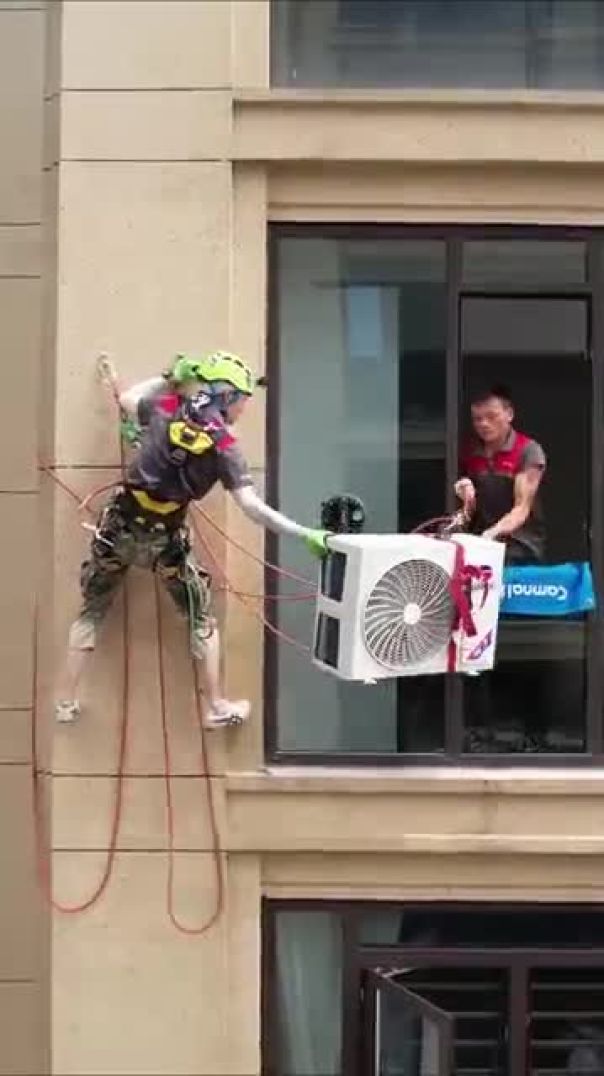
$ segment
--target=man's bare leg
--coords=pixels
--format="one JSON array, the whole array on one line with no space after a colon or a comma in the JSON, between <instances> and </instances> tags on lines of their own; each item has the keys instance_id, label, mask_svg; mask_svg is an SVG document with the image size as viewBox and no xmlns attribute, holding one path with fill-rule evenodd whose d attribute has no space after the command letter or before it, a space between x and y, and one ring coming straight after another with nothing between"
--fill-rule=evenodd
<instances>
[{"instance_id":1,"label":"man's bare leg","mask_svg":"<svg viewBox=\"0 0 604 1076\"><path fill-rule=\"evenodd\" d=\"M81 710L79 698L79 689L80 683L93 651L96 637L96 625L89 619L82 617L76 620L70 630L67 654L59 685L55 710L56 720L64 723L76 720L80 715Z\"/></svg>"},{"instance_id":2,"label":"man's bare leg","mask_svg":"<svg viewBox=\"0 0 604 1076\"><path fill-rule=\"evenodd\" d=\"M249 717L250 705L248 700L229 700L224 697L220 671L220 634L215 626L208 638L195 640L194 655L199 663L199 673L206 704L205 722L208 728L240 724Z\"/></svg>"}]
</instances>

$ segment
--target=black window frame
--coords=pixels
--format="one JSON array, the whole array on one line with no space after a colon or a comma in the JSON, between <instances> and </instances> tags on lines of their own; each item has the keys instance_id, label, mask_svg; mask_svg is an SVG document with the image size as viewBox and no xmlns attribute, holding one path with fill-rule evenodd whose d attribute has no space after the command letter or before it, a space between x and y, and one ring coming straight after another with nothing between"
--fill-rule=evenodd
<instances>
[{"instance_id":1,"label":"black window frame","mask_svg":"<svg viewBox=\"0 0 604 1076\"><path fill-rule=\"evenodd\" d=\"M590 345L592 388L591 499L591 563L597 595L604 596L604 467L597 465L604 457L604 227L529 225L441 225L341 223L271 223L268 229L267 401L265 454L267 499L279 508L279 416L280 412L279 341L279 242L285 238L365 239L382 240L438 240L446 242L447 279L446 412L446 441L447 511L454 508L453 482L458 462L460 391L460 314L462 298L469 295L574 298L586 298L591 310ZM466 754L461 752L461 685L459 677L447 677L445 684L445 752L436 754L303 751L281 750L278 745L278 674L276 656L277 639L274 632L265 628L263 680L265 757L270 763L353 767L380 766L397 767L466 765L470 767L554 767L562 765L580 768L604 764L604 608L598 600L595 613L587 615L586 670L586 751L579 754L520 753L508 754ZM542 241L580 240L586 244L586 283L541 287L514 287L464 285L462 278L463 241L504 239ZM277 562L277 537L267 532L267 562ZM278 603L266 602L265 613L270 620L276 616ZM265 568L265 593L270 593L273 580L271 569Z\"/></svg>"},{"instance_id":2,"label":"black window frame","mask_svg":"<svg viewBox=\"0 0 604 1076\"><path fill-rule=\"evenodd\" d=\"M529 948L456 944L410 946L403 943L369 943L362 940L362 917L376 910L418 911L425 915L451 911L473 913L480 909L494 915L531 910L545 916L551 911L564 916L575 916L588 913L604 917L604 907L598 903L488 900L431 901L403 900L363 900L263 897L260 910L261 950L260 1010L261 1014L261 1076L285 1076L279 1062L278 999L276 969L276 924L279 913L299 911L335 914L339 916L342 942L341 1072L347 1076L364 1076L363 975L369 969L385 969L408 964L419 966L462 964L466 967L487 967L497 958L509 969L510 987L508 1001L510 1018L518 1027L525 1015L529 967L591 967L604 965L604 947L537 946ZM524 1072L526 1060L526 1037L515 1037L509 1042L512 1071Z\"/></svg>"}]
</instances>

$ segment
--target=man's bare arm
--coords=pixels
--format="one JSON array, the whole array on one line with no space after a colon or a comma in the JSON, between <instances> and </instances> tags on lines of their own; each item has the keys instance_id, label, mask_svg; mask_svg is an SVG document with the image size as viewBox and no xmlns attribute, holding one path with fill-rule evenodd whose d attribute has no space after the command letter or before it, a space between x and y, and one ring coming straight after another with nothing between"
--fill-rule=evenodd
<instances>
[{"instance_id":1,"label":"man's bare arm","mask_svg":"<svg viewBox=\"0 0 604 1076\"><path fill-rule=\"evenodd\" d=\"M514 504L511 510L503 516L491 527L484 532L483 536L492 539L498 539L510 537L525 523L529 516L544 473L544 466L530 466L517 475L514 482Z\"/></svg>"}]
</instances>

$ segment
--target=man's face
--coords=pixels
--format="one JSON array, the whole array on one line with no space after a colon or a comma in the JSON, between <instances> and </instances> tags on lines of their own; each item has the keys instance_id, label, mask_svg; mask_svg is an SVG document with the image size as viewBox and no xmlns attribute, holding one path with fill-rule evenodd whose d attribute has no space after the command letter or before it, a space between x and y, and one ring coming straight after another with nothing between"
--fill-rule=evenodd
<instances>
[{"instance_id":1,"label":"man's face","mask_svg":"<svg viewBox=\"0 0 604 1076\"><path fill-rule=\"evenodd\" d=\"M508 435L512 425L514 414L512 407L504 401L497 397L491 397L486 400L472 405L471 410L472 425L477 436L485 445L503 443Z\"/></svg>"},{"instance_id":2,"label":"man's face","mask_svg":"<svg viewBox=\"0 0 604 1076\"><path fill-rule=\"evenodd\" d=\"M236 401L232 403L226 408L225 419L227 425L234 425L241 416L246 408L250 398L245 395L241 395Z\"/></svg>"}]
</instances>

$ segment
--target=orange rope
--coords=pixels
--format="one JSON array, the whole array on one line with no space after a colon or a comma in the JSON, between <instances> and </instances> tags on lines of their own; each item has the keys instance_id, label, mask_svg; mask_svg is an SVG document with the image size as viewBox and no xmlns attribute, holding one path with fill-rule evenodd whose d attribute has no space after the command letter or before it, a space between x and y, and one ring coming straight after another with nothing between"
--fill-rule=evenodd
<instances>
[{"instance_id":1,"label":"orange rope","mask_svg":"<svg viewBox=\"0 0 604 1076\"><path fill-rule=\"evenodd\" d=\"M91 895L80 903L71 905L56 900L53 895L49 855L44 840L43 795L40 785L41 770L39 756L39 709L38 608L36 603L34 616L33 668L32 759L35 833L39 873L43 891L52 907L56 910L66 914L77 914L88 910L101 898L109 883L114 866L123 809L124 775L127 751L129 715L129 658L128 645L129 623L129 606L127 584L124 588L122 637L123 641L122 714L118 737L118 747L114 801L107 855L101 878ZM57 483L69 493L74 494L63 482Z\"/></svg>"},{"instance_id":2,"label":"orange rope","mask_svg":"<svg viewBox=\"0 0 604 1076\"><path fill-rule=\"evenodd\" d=\"M274 635L306 654L311 653L311 648L295 639L279 629L257 610L243 594L234 589L228 581L228 577L216 554L207 540L201 532L195 519L192 517L191 521L194 532L198 540L232 593L245 607L249 609L253 616L257 620ZM195 511L202 514L196 506Z\"/></svg>"},{"instance_id":3,"label":"orange rope","mask_svg":"<svg viewBox=\"0 0 604 1076\"><path fill-rule=\"evenodd\" d=\"M76 904L65 904L53 897L50 863L44 854L43 831L43 807L39 782L38 733L39 710L38 699L38 617L37 610L34 619L35 640L34 645L32 738L32 757L35 827L40 875L44 893L54 909L65 914L77 914L87 911L97 903L104 893L112 876L116 855L123 810L125 765L127 753L129 718L130 672L128 639L129 635L129 602L127 583L123 589L122 652L123 671L122 680L122 713L118 737L118 749L112 818L105 865L99 882L89 897ZM47 466L43 470L69 495L79 501L78 495ZM122 473L125 468L123 444L120 436L120 458ZM116 402L119 406L119 398L116 385L112 385Z\"/></svg>"},{"instance_id":4,"label":"orange rope","mask_svg":"<svg viewBox=\"0 0 604 1076\"><path fill-rule=\"evenodd\" d=\"M199 505L195 505L196 510L212 528L234 547L239 551L243 553L256 563L269 569L279 575L310 587L314 584L304 577L285 569L254 554L231 536L215 522Z\"/></svg>"},{"instance_id":5,"label":"orange rope","mask_svg":"<svg viewBox=\"0 0 604 1076\"><path fill-rule=\"evenodd\" d=\"M120 723L117 766L112 817L106 860L100 880L89 897L77 904L66 904L53 897L52 890L49 850L45 849L44 834L43 801L40 779L42 772L39 765L38 732L39 713L38 670L37 611L35 617L33 713L32 724L32 757L35 829L39 871L43 890L53 909L65 914L78 914L89 909L98 902L108 886L114 867L123 809L124 775L127 750L129 709L129 668L128 647L129 609L127 585L124 590L123 633L123 672L122 719Z\"/></svg>"},{"instance_id":6,"label":"orange rope","mask_svg":"<svg viewBox=\"0 0 604 1076\"><path fill-rule=\"evenodd\" d=\"M210 774L209 755L201 710L197 665L194 658L192 662L196 709L201 743L201 774L205 783L212 844L212 853L216 874L216 893L214 910L205 922L196 927L186 925L178 919L174 906L175 825L171 781L172 775L167 710L163 648L163 630L159 584L156 576L154 576L155 590L158 662L164 759L164 776L168 841L168 870L166 887L167 913L172 924L180 933L191 936L199 936L207 932L220 917L224 908L225 886L222 852L212 784Z\"/></svg>"}]
</instances>

